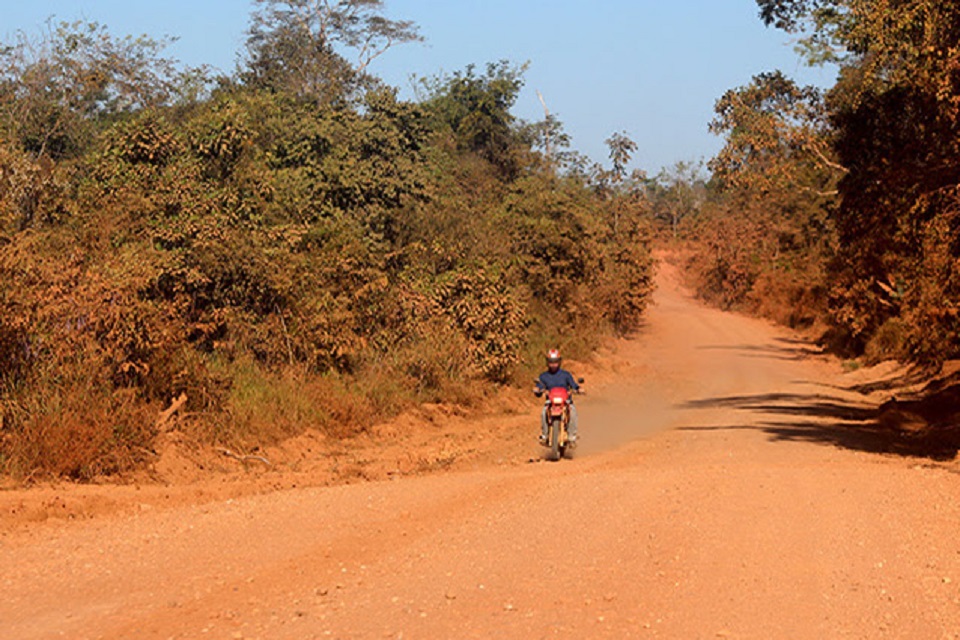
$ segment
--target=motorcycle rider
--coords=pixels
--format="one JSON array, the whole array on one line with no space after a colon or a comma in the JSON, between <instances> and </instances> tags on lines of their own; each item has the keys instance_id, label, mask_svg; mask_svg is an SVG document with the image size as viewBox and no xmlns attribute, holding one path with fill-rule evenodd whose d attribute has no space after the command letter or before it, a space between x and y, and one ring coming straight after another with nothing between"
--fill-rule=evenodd
<instances>
[{"instance_id":1,"label":"motorcycle rider","mask_svg":"<svg viewBox=\"0 0 960 640\"><path fill-rule=\"evenodd\" d=\"M562 360L559 349L550 349L546 357L547 370L540 375L533 392L539 397L546 391L555 388L564 388L568 391L580 391L580 387L573 375L569 372L561 368ZM577 440L577 412L571 398L569 406L569 422L567 428L568 440L571 444L575 444ZM542 411L541 420L541 433L539 440L542 445L547 445L548 423L547 411L550 403L546 403Z\"/></svg>"}]
</instances>

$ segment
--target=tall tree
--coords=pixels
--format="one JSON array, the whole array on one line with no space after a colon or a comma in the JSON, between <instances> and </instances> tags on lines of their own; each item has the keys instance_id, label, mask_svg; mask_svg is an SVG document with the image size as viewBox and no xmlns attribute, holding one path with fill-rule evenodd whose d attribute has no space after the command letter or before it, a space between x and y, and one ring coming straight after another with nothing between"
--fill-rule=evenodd
<instances>
[{"instance_id":1,"label":"tall tree","mask_svg":"<svg viewBox=\"0 0 960 640\"><path fill-rule=\"evenodd\" d=\"M605 142L608 148L608 156L612 165L610 171L600 171L599 180L601 191L606 193L609 197L612 218L611 227L615 237L619 235L620 221L623 214L623 209L631 204L628 194L624 193L624 184L628 176L627 169L630 161L639 146L624 132L615 132Z\"/></svg>"},{"instance_id":2,"label":"tall tree","mask_svg":"<svg viewBox=\"0 0 960 640\"><path fill-rule=\"evenodd\" d=\"M615 182L620 183L626 178L627 172L627 167L633 154L637 151L638 145L624 132L616 132L604 142L608 146L609 155L612 165L612 176Z\"/></svg>"},{"instance_id":3,"label":"tall tree","mask_svg":"<svg viewBox=\"0 0 960 640\"><path fill-rule=\"evenodd\" d=\"M421 39L415 26L411 21L393 20L384 17L384 0L255 0L259 8L254 14L248 32L246 58L240 76L245 83L291 94L320 103L331 103L351 95L366 79L369 65L394 45Z\"/></svg>"},{"instance_id":4,"label":"tall tree","mask_svg":"<svg viewBox=\"0 0 960 640\"><path fill-rule=\"evenodd\" d=\"M835 319L855 341L865 344L878 335L899 346L890 353L937 360L960 352L960 288L943 264L960 259L960 246L952 239L960 230L957 214L960 186L960 5L932 0L757 0L764 21L793 32L803 32L814 62L830 58L840 63L840 79L826 97L837 161L848 170L839 184L839 205L832 210L838 234L838 255L831 274Z\"/></svg>"}]
</instances>

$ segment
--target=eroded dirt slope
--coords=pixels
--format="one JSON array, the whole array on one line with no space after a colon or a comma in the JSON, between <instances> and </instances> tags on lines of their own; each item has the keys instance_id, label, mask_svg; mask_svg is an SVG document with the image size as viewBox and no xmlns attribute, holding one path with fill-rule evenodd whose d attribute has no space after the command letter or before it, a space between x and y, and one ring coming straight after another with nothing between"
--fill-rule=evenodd
<instances>
[{"instance_id":1,"label":"eroded dirt slope","mask_svg":"<svg viewBox=\"0 0 960 640\"><path fill-rule=\"evenodd\" d=\"M53 522L11 530L0 541L0 638L350 638L631 637L708 638L960 638L960 474L948 451L929 454L873 426L877 399L850 390L863 382L791 335L763 322L700 307L689 299L666 266L648 326L636 340L621 343L602 372L600 390L580 402L585 442L577 459L556 464L526 462L537 453L527 415L486 423L465 462L447 472L331 487L291 488L270 493L139 509L76 522Z\"/></svg>"}]
</instances>

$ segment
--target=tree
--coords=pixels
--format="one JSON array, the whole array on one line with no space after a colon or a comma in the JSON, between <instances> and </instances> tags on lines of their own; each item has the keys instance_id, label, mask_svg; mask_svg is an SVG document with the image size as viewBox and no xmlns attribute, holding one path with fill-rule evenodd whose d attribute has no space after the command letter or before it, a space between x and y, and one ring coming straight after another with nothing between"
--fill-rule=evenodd
<instances>
[{"instance_id":1,"label":"tree","mask_svg":"<svg viewBox=\"0 0 960 640\"><path fill-rule=\"evenodd\" d=\"M806 27L820 16L824 18L828 15L835 14L845 4L844 0L757 0L761 18L767 25L772 25L790 32L795 32Z\"/></svg>"},{"instance_id":2,"label":"tree","mask_svg":"<svg viewBox=\"0 0 960 640\"><path fill-rule=\"evenodd\" d=\"M0 232L25 229L41 218L48 219L63 207L60 198L66 182L67 168L57 162L76 159L87 152L104 124L142 110L155 108L176 101L187 77L193 78L195 86L204 83L205 73L202 69L180 70L175 61L161 55L169 40L158 41L147 37L116 37L98 23L52 23L35 38L19 32L11 43L0 46Z\"/></svg>"},{"instance_id":3,"label":"tree","mask_svg":"<svg viewBox=\"0 0 960 640\"><path fill-rule=\"evenodd\" d=\"M598 184L600 192L607 197L612 217L611 226L614 237L619 234L620 220L624 212L624 208L631 206L629 195L623 191L627 177L627 166L638 146L625 132L618 132L611 135L605 142L608 148L612 167L609 171L600 169L598 173Z\"/></svg>"},{"instance_id":4,"label":"tree","mask_svg":"<svg viewBox=\"0 0 960 640\"><path fill-rule=\"evenodd\" d=\"M489 63L481 76L473 65L449 75L421 79L420 84L426 90L425 108L436 117L441 125L449 128L459 149L476 153L499 168L504 175L514 176L518 168L514 150L522 140L515 128L516 121L511 111L524 84L523 77L527 65L516 66L505 60L496 63Z\"/></svg>"},{"instance_id":5,"label":"tree","mask_svg":"<svg viewBox=\"0 0 960 640\"><path fill-rule=\"evenodd\" d=\"M654 216L667 223L674 239L678 238L680 224L683 218L697 214L706 199L706 185L702 174L703 162L689 162L679 161L672 167L662 169L656 178L656 199L654 203Z\"/></svg>"},{"instance_id":6,"label":"tree","mask_svg":"<svg viewBox=\"0 0 960 640\"><path fill-rule=\"evenodd\" d=\"M821 92L813 87L800 87L779 72L758 74L748 86L728 91L715 105L716 118L710 124L710 132L727 137L725 146L710 163L710 168L720 182L732 188L751 191L758 194L782 193L786 190L797 190L822 197L835 195L836 182L847 170L837 162L831 147L830 129Z\"/></svg>"},{"instance_id":7,"label":"tree","mask_svg":"<svg viewBox=\"0 0 960 640\"><path fill-rule=\"evenodd\" d=\"M638 147L636 143L624 132L613 133L605 142L609 150L609 157L612 163L612 178L615 183L622 183L626 176L626 170L632 156L637 151Z\"/></svg>"},{"instance_id":8,"label":"tree","mask_svg":"<svg viewBox=\"0 0 960 640\"><path fill-rule=\"evenodd\" d=\"M957 107L957 91L955 66L960 52L960 11L955 3L932 0L757 0L762 18L766 23L793 33L803 33L800 48L809 63L837 62L845 69L854 71L861 89L874 92L898 85L924 86L932 89L939 99L947 100Z\"/></svg>"},{"instance_id":9,"label":"tree","mask_svg":"<svg viewBox=\"0 0 960 640\"><path fill-rule=\"evenodd\" d=\"M830 269L832 318L853 343L862 347L882 337L887 354L936 361L960 352L960 328L956 321L960 300L954 279L942 265L960 258L960 246L949 237L958 232L956 195L960 181L960 5L923 0L757 0L764 21L789 31L804 33L812 63L829 58L840 63L840 80L825 98L833 156L846 170L838 184L838 205L830 209L837 232L837 255Z\"/></svg>"},{"instance_id":10,"label":"tree","mask_svg":"<svg viewBox=\"0 0 960 640\"><path fill-rule=\"evenodd\" d=\"M243 82L250 85L288 93L319 103L332 103L349 96L370 79L366 72L371 63L396 44L420 40L416 27L412 22L391 20L383 16L384 0L256 0L259 9L253 14L252 23L248 31L246 58L240 75ZM355 58L352 63L344 56L353 51Z\"/></svg>"},{"instance_id":11,"label":"tree","mask_svg":"<svg viewBox=\"0 0 960 640\"><path fill-rule=\"evenodd\" d=\"M49 156L54 159L77 155L89 140L95 122L118 115L165 104L173 98L181 75L174 60L160 55L170 41L157 41L145 36L119 38L112 36L106 28L96 23L73 22L51 25L36 39L19 32L13 42L0 48L0 131L35 158Z\"/></svg>"},{"instance_id":12,"label":"tree","mask_svg":"<svg viewBox=\"0 0 960 640\"><path fill-rule=\"evenodd\" d=\"M543 95L537 90L537 95L543 107L544 117L543 121L532 123L526 123L522 126L520 135L529 143L532 148L542 152L550 170L554 170L565 166L569 168L571 164L576 161L568 150L570 145L570 137L564 130L563 124L556 115L551 114Z\"/></svg>"}]
</instances>

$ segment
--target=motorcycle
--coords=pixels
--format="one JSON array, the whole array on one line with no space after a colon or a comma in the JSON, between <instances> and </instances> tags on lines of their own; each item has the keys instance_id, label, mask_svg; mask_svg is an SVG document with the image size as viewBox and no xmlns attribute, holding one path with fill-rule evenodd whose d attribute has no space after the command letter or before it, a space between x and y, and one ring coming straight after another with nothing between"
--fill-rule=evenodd
<instances>
[{"instance_id":1,"label":"motorcycle","mask_svg":"<svg viewBox=\"0 0 960 640\"><path fill-rule=\"evenodd\" d=\"M549 456L550 461L557 461L569 455L577 444L570 441L568 431L572 400L568 389L560 387L547 390L546 416L547 420L547 439L545 445L550 449ZM583 378L577 380L578 384L583 384ZM541 397L543 393L542 389L536 396Z\"/></svg>"}]
</instances>

